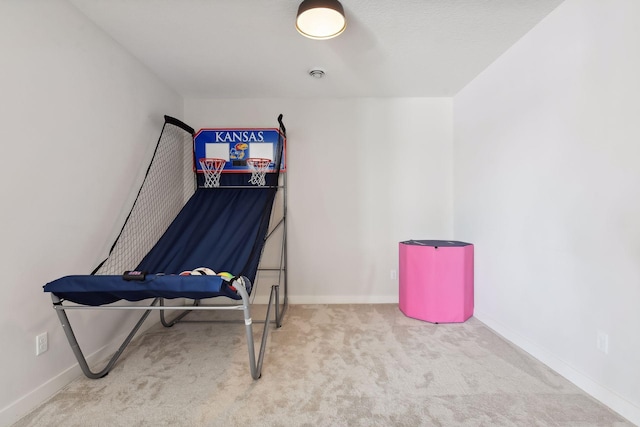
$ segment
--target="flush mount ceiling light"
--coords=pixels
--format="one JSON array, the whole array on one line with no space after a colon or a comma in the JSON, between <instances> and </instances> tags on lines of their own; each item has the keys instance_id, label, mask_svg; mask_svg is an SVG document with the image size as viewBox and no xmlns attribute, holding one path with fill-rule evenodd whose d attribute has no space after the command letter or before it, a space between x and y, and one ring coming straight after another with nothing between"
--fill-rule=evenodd
<instances>
[{"instance_id":1,"label":"flush mount ceiling light","mask_svg":"<svg viewBox=\"0 0 640 427\"><path fill-rule=\"evenodd\" d=\"M303 0L299 7L296 22L296 29L304 36L309 38L323 40L332 38L341 34L346 29L346 20L342 4L337 0Z\"/></svg>"}]
</instances>

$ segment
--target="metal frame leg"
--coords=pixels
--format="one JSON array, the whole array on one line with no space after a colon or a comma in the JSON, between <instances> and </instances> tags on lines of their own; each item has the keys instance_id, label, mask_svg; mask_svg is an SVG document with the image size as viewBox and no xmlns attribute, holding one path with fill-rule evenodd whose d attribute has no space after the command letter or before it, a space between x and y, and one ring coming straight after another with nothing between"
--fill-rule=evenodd
<instances>
[{"instance_id":1,"label":"metal frame leg","mask_svg":"<svg viewBox=\"0 0 640 427\"><path fill-rule=\"evenodd\" d=\"M56 295L51 294L53 304L69 343L76 358L83 372L88 378L95 379L102 378L108 374L140 328L152 310L146 310L136 324L119 348L114 354L104 368L98 372L92 372L74 334L73 330L60 300ZM153 306L158 302L158 297L152 301L151 306Z\"/></svg>"},{"instance_id":2,"label":"metal frame leg","mask_svg":"<svg viewBox=\"0 0 640 427\"><path fill-rule=\"evenodd\" d=\"M193 310L187 310L183 312L174 318L171 322L167 322L165 318L165 310L160 310L160 321L164 327L172 327ZM164 306L164 298L159 298L159 306ZM194 300L193 306L199 306L199 300Z\"/></svg>"},{"instance_id":3,"label":"metal frame leg","mask_svg":"<svg viewBox=\"0 0 640 427\"><path fill-rule=\"evenodd\" d=\"M252 379L256 380L261 377L261 373L269 330L271 308L273 304L275 291L273 286L271 293L264 323L259 353L257 362L256 360L253 334L252 321L250 310L249 296L246 290L244 278L242 278L236 282L236 287L242 298L245 327L249 357L249 362Z\"/></svg>"},{"instance_id":4,"label":"metal frame leg","mask_svg":"<svg viewBox=\"0 0 640 427\"><path fill-rule=\"evenodd\" d=\"M183 309L184 307L164 306L163 298L155 298L148 307L140 306L102 306L98 307L90 306L63 306L61 299L54 294L51 295L54 307L64 330L72 350L85 376L92 379L102 378L108 374L149 315L154 310L160 311L162 324L167 327L172 326L189 313L196 310L218 310L222 309L243 310L251 376L256 380L260 378L265 354L271 320L271 310L275 304L276 318L282 316L279 305L279 285L272 286L258 354L257 359L253 333L253 321L251 315L249 294L246 290L248 279L242 276L235 283L236 288L242 299L242 305L226 306L214 306L200 305L199 301L194 301L192 308L187 308L171 322L167 322L163 317L163 312L168 309L175 310ZM65 310L70 309L83 309L125 309L144 310L144 313L103 369L97 372L91 370L74 334Z\"/></svg>"}]
</instances>

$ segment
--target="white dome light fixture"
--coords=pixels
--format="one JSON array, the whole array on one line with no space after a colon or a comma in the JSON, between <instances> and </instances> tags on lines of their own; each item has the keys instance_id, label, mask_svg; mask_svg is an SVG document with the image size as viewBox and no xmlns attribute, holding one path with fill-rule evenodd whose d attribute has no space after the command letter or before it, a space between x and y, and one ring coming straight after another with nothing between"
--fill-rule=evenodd
<instances>
[{"instance_id":1,"label":"white dome light fixture","mask_svg":"<svg viewBox=\"0 0 640 427\"><path fill-rule=\"evenodd\" d=\"M296 28L301 35L312 39L323 40L330 39L339 35L346 29L346 20L342 4L337 0L303 0L299 7L296 22Z\"/></svg>"}]
</instances>

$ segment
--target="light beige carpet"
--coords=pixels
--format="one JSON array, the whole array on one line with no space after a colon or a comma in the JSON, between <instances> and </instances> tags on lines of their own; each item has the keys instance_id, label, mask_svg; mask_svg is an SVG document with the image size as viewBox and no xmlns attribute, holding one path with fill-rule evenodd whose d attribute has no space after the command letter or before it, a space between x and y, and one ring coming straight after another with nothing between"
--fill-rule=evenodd
<instances>
[{"instance_id":1,"label":"light beige carpet","mask_svg":"<svg viewBox=\"0 0 640 427\"><path fill-rule=\"evenodd\" d=\"M395 305L291 305L282 328L271 330L261 379L255 381L250 378L243 324L182 323L168 329L158 325L134 341L114 370L105 378L98 380L79 378L19 422L15 426L405 426L628 426L632 425L525 353L504 340L473 318L463 324L431 324L405 317ZM210 316L212 313L195 313L195 317Z\"/></svg>"}]
</instances>

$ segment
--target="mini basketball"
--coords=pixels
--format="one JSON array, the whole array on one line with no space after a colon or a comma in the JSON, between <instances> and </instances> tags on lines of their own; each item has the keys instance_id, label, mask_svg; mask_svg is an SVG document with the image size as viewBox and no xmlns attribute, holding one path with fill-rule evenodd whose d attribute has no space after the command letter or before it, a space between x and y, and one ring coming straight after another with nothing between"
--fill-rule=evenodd
<instances>
[{"instance_id":1,"label":"mini basketball","mask_svg":"<svg viewBox=\"0 0 640 427\"><path fill-rule=\"evenodd\" d=\"M191 275L216 275L215 271L206 267L200 267L191 271Z\"/></svg>"},{"instance_id":2,"label":"mini basketball","mask_svg":"<svg viewBox=\"0 0 640 427\"><path fill-rule=\"evenodd\" d=\"M231 273L227 272L219 272L217 275L221 277L225 282L231 282L231 281L234 277ZM237 290L234 286L229 283L229 287L232 291L237 292Z\"/></svg>"},{"instance_id":3,"label":"mini basketball","mask_svg":"<svg viewBox=\"0 0 640 427\"><path fill-rule=\"evenodd\" d=\"M219 272L217 275L223 278L224 280L229 281L235 277L231 274L227 272Z\"/></svg>"},{"instance_id":4,"label":"mini basketball","mask_svg":"<svg viewBox=\"0 0 640 427\"><path fill-rule=\"evenodd\" d=\"M183 271L178 275L183 276L187 276L192 274L192 272L190 271Z\"/></svg>"}]
</instances>

